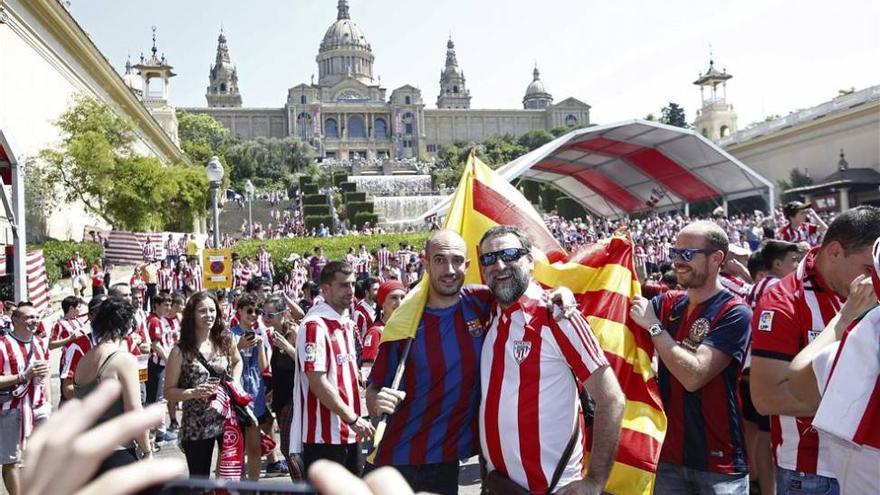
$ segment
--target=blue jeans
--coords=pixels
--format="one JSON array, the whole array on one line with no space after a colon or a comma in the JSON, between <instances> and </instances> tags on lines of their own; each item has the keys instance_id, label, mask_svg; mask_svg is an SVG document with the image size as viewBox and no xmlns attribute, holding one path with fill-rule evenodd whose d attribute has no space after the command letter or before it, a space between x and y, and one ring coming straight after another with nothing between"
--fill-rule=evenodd
<instances>
[{"instance_id":1,"label":"blue jeans","mask_svg":"<svg viewBox=\"0 0 880 495\"><path fill-rule=\"evenodd\" d=\"M839 485L836 479L823 476L816 474L802 473L778 467L776 467L776 473L777 495L839 495L840 492Z\"/></svg>"},{"instance_id":2,"label":"blue jeans","mask_svg":"<svg viewBox=\"0 0 880 495\"><path fill-rule=\"evenodd\" d=\"M698 470L666 463L660 463L656 474L655 495L747 495L749 491L748 474L741 474L731 475Z\"/></svg>"}]
</instances>

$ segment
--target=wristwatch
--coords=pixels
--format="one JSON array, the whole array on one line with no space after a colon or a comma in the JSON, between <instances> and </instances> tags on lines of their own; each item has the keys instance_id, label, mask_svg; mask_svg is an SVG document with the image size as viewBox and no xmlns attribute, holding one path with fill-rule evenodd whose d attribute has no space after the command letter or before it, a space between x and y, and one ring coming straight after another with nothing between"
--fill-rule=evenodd
<instances>
[{"instance_id":1,"label":"wristwatch","mask_svg":"<svg viewBox=\"0 0 880 495\"><path fill-rule=\"evenodd\" d=\"M664 330L662 326L658 323L655 323L648 327L647 332L648 333L650 337L655 337L662 333Z\"/></svg>"}]
</instances>

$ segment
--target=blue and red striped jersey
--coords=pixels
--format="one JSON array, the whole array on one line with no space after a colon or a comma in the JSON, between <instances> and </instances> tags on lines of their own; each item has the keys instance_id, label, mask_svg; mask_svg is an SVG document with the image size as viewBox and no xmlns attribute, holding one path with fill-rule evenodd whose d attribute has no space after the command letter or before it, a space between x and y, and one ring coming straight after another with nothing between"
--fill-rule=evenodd
<instances>
[{"instance_id":1,"label":"blue and red striped jersey","mask_svg":"<svg viewBox=\"0 0 880 495\"><path fill-rule=\"evenodd\" d=\"M480 286L465 286L461 292L461 298L455 305L440 309L425 308L409 353L400 389L407 394L395 413L389 417L386 431L375 457L375 465L420 465L454 461L471 457L478 452L479 438L477 431L480 390L480 357L493 296L488 288ZM406 341L382 342L368 382L378 388L391 386Z\"/></svg>"},{"instance_id":2,"label":"blue and red striped jersey","mask_svg":"<svg viewBox=\"0 0 880 495\"><path fill-rule=\"evenodd\" d=\"M699 345L708 345L730 356L732 360L722 371L699 390L690 393L660 360L658 374L658 382L668 421L666 437L659 461L699 470L727 474L748 473L742 416L742 404L739 385L750 336L751 309L739 298L724 289L697 306L691 313L687 314L689 302L687 292L671 291L654 298L651 303L663 326L680 345L694 351Z\"/></svg>"}]
</instances>

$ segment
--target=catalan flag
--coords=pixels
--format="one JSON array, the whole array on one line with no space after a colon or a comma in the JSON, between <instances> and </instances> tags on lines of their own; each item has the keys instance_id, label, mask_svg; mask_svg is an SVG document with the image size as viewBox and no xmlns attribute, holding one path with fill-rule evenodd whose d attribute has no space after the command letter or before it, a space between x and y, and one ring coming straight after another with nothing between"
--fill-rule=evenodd
<instances>
[{"instance_id":1,"label":"catalan flag","mask_svg":"<svg viewBox=\"0 0 880 495\"><path fill-rule=\"evenodd\" d=\"M499 224L517 225L525 231L534 244L535 279L547 287L565 286L573 291L617 376L626 399L619 452L606 488L609 493L627 495L653 493L655 473L666 429L666 420L651 363L654 350L650 339L628 319L630 300L641 292L634 270L633 245L627 237L619 234L569 258L546 227L541 217L521 193L482 162L472 153L452 200L444 227L459 232L468 247L468 259L476 260L479 240L488 228ZM427 300L427 281L423 279L393 314L383 331L382 342L413 337ZM474 261L467 272L465 283L482 283L478 266Z\"/></svg>"}]
</instances>

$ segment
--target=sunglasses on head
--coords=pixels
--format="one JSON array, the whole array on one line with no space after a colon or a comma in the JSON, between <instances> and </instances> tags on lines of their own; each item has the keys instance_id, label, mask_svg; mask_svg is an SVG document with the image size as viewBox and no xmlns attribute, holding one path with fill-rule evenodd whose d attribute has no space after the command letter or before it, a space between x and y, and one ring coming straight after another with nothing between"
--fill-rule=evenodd
<instances>
[{"instance_id":1,"label":"sunglasses on head","mask_svg":"<svg viewBox=\"0 0 880 495\"><path fill-rule=\"evenodd\" d=\"M700 249L686 248L681 249L673 248L669 248L669 255L671 260L674 261L691 262L697 254L710 254L720 250L709 248Z\"/></svg>"},{"instance_id":2,"label":"sunglasses on head","mask_svg":"<svg viewBox=\"0 0 880 495\"><path fill-rule=\"evenodd\" d=\"M479 258L480 264L485 267L491 266L496 263L499 258L506 263L517 261L523 256L529 253L529 250L524 248L507 248L498 251L481 254Z\"/></svg>"}]
</instances>

